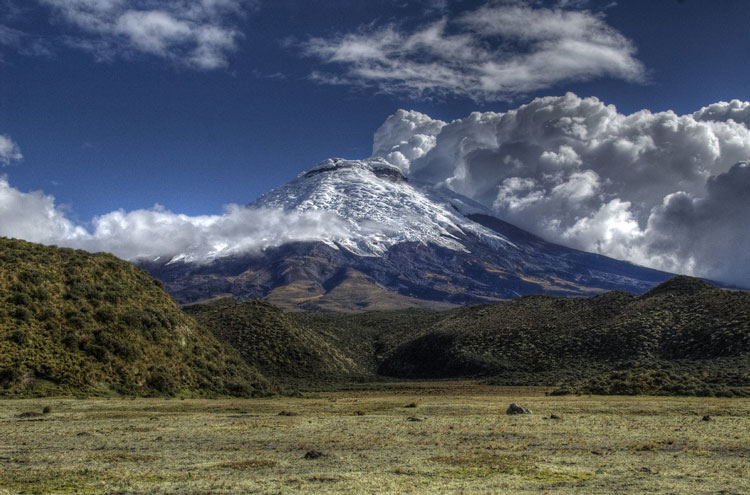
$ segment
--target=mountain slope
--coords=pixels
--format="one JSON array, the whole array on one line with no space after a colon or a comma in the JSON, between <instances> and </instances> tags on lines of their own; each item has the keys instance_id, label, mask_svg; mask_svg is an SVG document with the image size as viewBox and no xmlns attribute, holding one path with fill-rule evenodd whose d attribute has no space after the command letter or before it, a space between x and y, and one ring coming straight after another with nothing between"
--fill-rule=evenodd
<instances>
[{"instance_id":1,"label":"mountain slope","mask_svg":"<svg viewBox=\"0 0 750 495\"><path fill-rule=\"evenodd\" d=\"M210 394L253 395L269 393L274 387L253 368L244 363L236 352L220 343L181 311L156 280L140 269L111 255L89 253L0 238L0 395L16 396L120 393L137 395L190 394Z\"/></svg>"},{"instance_id":2,"label":"mountain slope","mask_svg":"<svg viewBox=\"0 0 750 495\"><path fill-rule=\"evenodd\" d=\"M324 162L252 203L249 208L280 209L289 212L326 211L341 220L327 232L320 232L317 239L271 247L259 252L209 259L196 259L185 253L169 259L140 262L143 267L165 283L166 288L182 304L221 295L232 295L241 299L268 298L281 305L303 309L363 310L396 308L419 305L418 300L436 303L459 304L496 301L531 294L589 295L607 290L624 290L640 293L669 278L668 274L549 243L493 217L487 209L449 191L408 181L399 170L381 159L345 160L335 159ZM342 283L368 288L349 298L331 292Z\"/></svg>"}]
</instances>

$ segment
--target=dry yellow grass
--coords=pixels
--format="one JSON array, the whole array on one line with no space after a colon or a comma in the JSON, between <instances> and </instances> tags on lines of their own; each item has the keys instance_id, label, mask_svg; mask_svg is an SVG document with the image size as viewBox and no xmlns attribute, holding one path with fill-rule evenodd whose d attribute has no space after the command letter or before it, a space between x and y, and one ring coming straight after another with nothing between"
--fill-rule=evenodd
<instances>
[{"instance_id":1,"label":"dry yellow grass","mask_svg":"<svg viewBox=\"0 0 750 495\"><path fill-rule=\"evenodd\" d=\"M166 493L351 494L366 493L391 494L586 493L750 494L750 401L739 399L624 397L545 397L540 390L487 387L468 382L395 385L384 390L323 393L305 397L246 400L34 400L0 401L0 493ZM533 416L507 416L504 411L513 400L533 409ZM18 416L24 412L40 412L45 405L53 406L51 414ZM305 459L306 452L321 451L322 457ZM287 410L298 415L278 415ZM547 419L552 413L561 419Z\"/></svg>"}]
</instances>

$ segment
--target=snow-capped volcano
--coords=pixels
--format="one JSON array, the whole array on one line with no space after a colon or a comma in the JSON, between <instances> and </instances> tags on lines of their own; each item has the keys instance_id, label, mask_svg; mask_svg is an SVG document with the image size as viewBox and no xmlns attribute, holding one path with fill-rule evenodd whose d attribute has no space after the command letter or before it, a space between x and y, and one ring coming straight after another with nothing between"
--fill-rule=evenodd
<instances>
[{"instance_id":1,"label":"snow-capped volcano","mask_svg":"<svg viewBox=\"0 0 750 495\"><path fill-rule=\"evenodd\" d=\"M616 289L643 292L671 276L665 273L552 244L492 216L490 211L468 199L436 186L413 183L396 167L380 157L363 160L329 159L246 206L248 211L281 213L277 218L326 218L324 226L283 242L269 243L261 250L241 251L230 246L204 257L176 256L140 264L163 282L177 300L184 303L226 294L241 298L266 298L277 303L299 308L344 310L397 308L417 305L456 304L504 299L535 293L582 295Z\"/></svg>"},{"instance_id":2,"label":"snow-capped volcano","mask_svg":"<svg viewBox=\"0 0 750 495\"><path fill-rule=\"evenodd\" d=\"M328 159L319 164L290 182L266 194L251 204L251 208L281 209L301 213L320 209L336 214L345 226L344 235L331 233L321 236L321 241L333 247L342 248L360 256L381 256L397 243L415 242L439 246L458 251L470 252L463 239L470 234L490 246L500 248L511 242L503 236L466 218L460 211L491 213L480 206L449 192L438 193L425 187L415 187L405 178L400 169L381 158L372 158L365 160Z\"/></svg>"}]
</instances>

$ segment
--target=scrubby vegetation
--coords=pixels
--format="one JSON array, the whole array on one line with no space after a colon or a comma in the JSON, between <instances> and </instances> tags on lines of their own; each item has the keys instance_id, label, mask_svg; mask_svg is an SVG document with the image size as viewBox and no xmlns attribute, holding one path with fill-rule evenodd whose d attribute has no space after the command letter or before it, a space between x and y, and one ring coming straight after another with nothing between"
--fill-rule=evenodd
<instances>
[{"instance_id":1,"label":"scrubby vegetation","mask_svg":"<svg viewBox=\"0 0 750 495\"><path fill-rule=\"evenodd\" d=\"M600 374L573 384L561 387L553 391L553 395L563 395L571 393L580 393L604 395L672 395L714 397L750 397L747 378L750 374L750 362L746 359L721 359L695 362L688 361L668 362L657 362L650 365L637 365Z\"/></svg>"},{"instance_id":2,"label":"scrubby vegetation","mask_svg":"<svg viewBox=\"0 0 750 495\"><path fill-rule=\"evenodd\" d=\"M0 239L0 396L86 395L124 394L135 395L226 394L245 396L268 393L272 388L268 381L242 360L236 352L218 341L182 312L163 289L160 282L153 279L144 271L109 254L92 254L82 251L43 246L18 240Z\"/></svg>"},{"instance_id":3,"label":"scrubby vegetation","mask_svg":"<svg viewBox=\"0 0 750 495\"><path fill-rule=\"evenodd\" d=\"M467 308L451 312L422 336L401 346L383 361L379 371L393 376L444 378L478 375L493 377L492 383L559 385L558 393L571 392L610 394L746 395L742 387L750 387L750 294L718 289L705 282L687 277L678 277L639 297L620 292L613 292L587 299L532 296L505 303Z\"/></svg>"}]
</instances>

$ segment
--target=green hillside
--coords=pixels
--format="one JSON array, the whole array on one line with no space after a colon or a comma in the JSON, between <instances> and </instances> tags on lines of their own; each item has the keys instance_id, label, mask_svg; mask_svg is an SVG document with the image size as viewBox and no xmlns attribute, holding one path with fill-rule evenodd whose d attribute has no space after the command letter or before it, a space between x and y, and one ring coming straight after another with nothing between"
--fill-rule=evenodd
<instances>
[{"instance_id":1,"label":"green hillside","mask_svg":"<svg viewBox=\"0 0 750 495\"><path fill-rule=\"evenodd\" d=\"M632 394L643 393L664 393L685 395L744 394L738 387L750 387L750 294L718 289L702 281L687 277L677 277L638 297L623 292L612 292L586 299L542 296L531 296L509 302L466 308L452 312L421 336L402 345L382 362L380 372L387 375L414 378L447 378L467 376L492 376L495 383L558 385L575 392Z\"/></svg>"},{"instance_id":2,"label":"green hillside","mask_svg":"<svg viewBox=\"0 0 750 495\"><path fill-rule=\"evenodd\" d=\"M22 241L0 238L0 396L30 396L70 394L196 395L225 394L246 396L270 393L274 388L258 371L244 362L235 351L226 347L181 311L158 282L142 270L109 254L90 254L83 251L43 246Z\"/></svg>"},{"instance_id":3,"label":"green hillside","mask_svg":"<svg viewBox=\"0 0 750 495\"><path fill-rule=\"evenodd\" d=\"M285 389L335 387L353 382L401 379L448 379L481 378L495 384L551 386L559 393L709 395L747 396L750 385L750 293L718 289L695 278L677 277L640 296L616 291L588 298L529 296L511 301L442 311L419 309L358 313L287 312L266 302L221 299L180 309L157 281L138 268L112 256L38 245L16 240L0 239L0 395L13 397L53 395L259 395L280 390L273 384L282 383Z\"/></svg>"},{"instance_id":4,"label":"green hillside","mask_svg":"<svg viewBox=\"0 0 750 495\"><path fill-rule=\"evenodd\" d=\"M372 377L376 377L383 361L393 354L399 346L413 341L431 329L436 324L448 316L452 312L413 308L401 310L354 313L294 312L287 314L299 325L304 326L319 333L327 338L329 342L361 366Z\"/></svg>"},{"instance_id":5,"label":"green hillside","mask_svg":"<svg viewBox=\"0 0 750 495\"><path fill-rule=\"evenodd\" d=\"M188 311L222 340L238 348L247 361L259 367L265 375L283 378L286 382L325 385L337 380L424 379L484 378L492 383L508 385L540 385L558 387L558 393L709 395L746 396L750 386L750 293L718 289L695 278L677 277L640 296L616 291L588 298L530 296L506 302L442 311L419 309L348 314L313 312L285 312L265 302L237 302L230 299L190 306Z\"/></svg>"},{"instance_id":6,"label":"green hillside","mask_svg":"<svg viewBox=\"0 0 750 495\"><path fill-rule=\"evenodd\" d=\"M337 345L376 375L409 379L439 379L483 377L493 383L509 385L542 385L559 387L559 393L710 395L746 395L750 384L750 293L718 289L707 283L690 277L676 277L639 297L623 292L612 292L588 298L530 296L511 301L438 312L421 310L343 315L316 313L296 313L292 315L302 324L335 337Z\"/></svg>"},{"instance_id":7,"label":"green hillside","mask_svg":"<svg viewBox=\"0 0 750 495\"><path fill-rule=\"evenodd\" d=\"M238 302L230 298L224 298L205 303L185 307L186 313L192 316L205 328L209 330L220 340L237 349L245 360L255 366L266 376L273 377L294 386L307 383L334 382L356 379L368 374L366 368L352 359L350 353L344 352L336 338L330 334L314 331L296 321L292 316L281 309L263 301Z\"/></svg>"}]
</instances>

